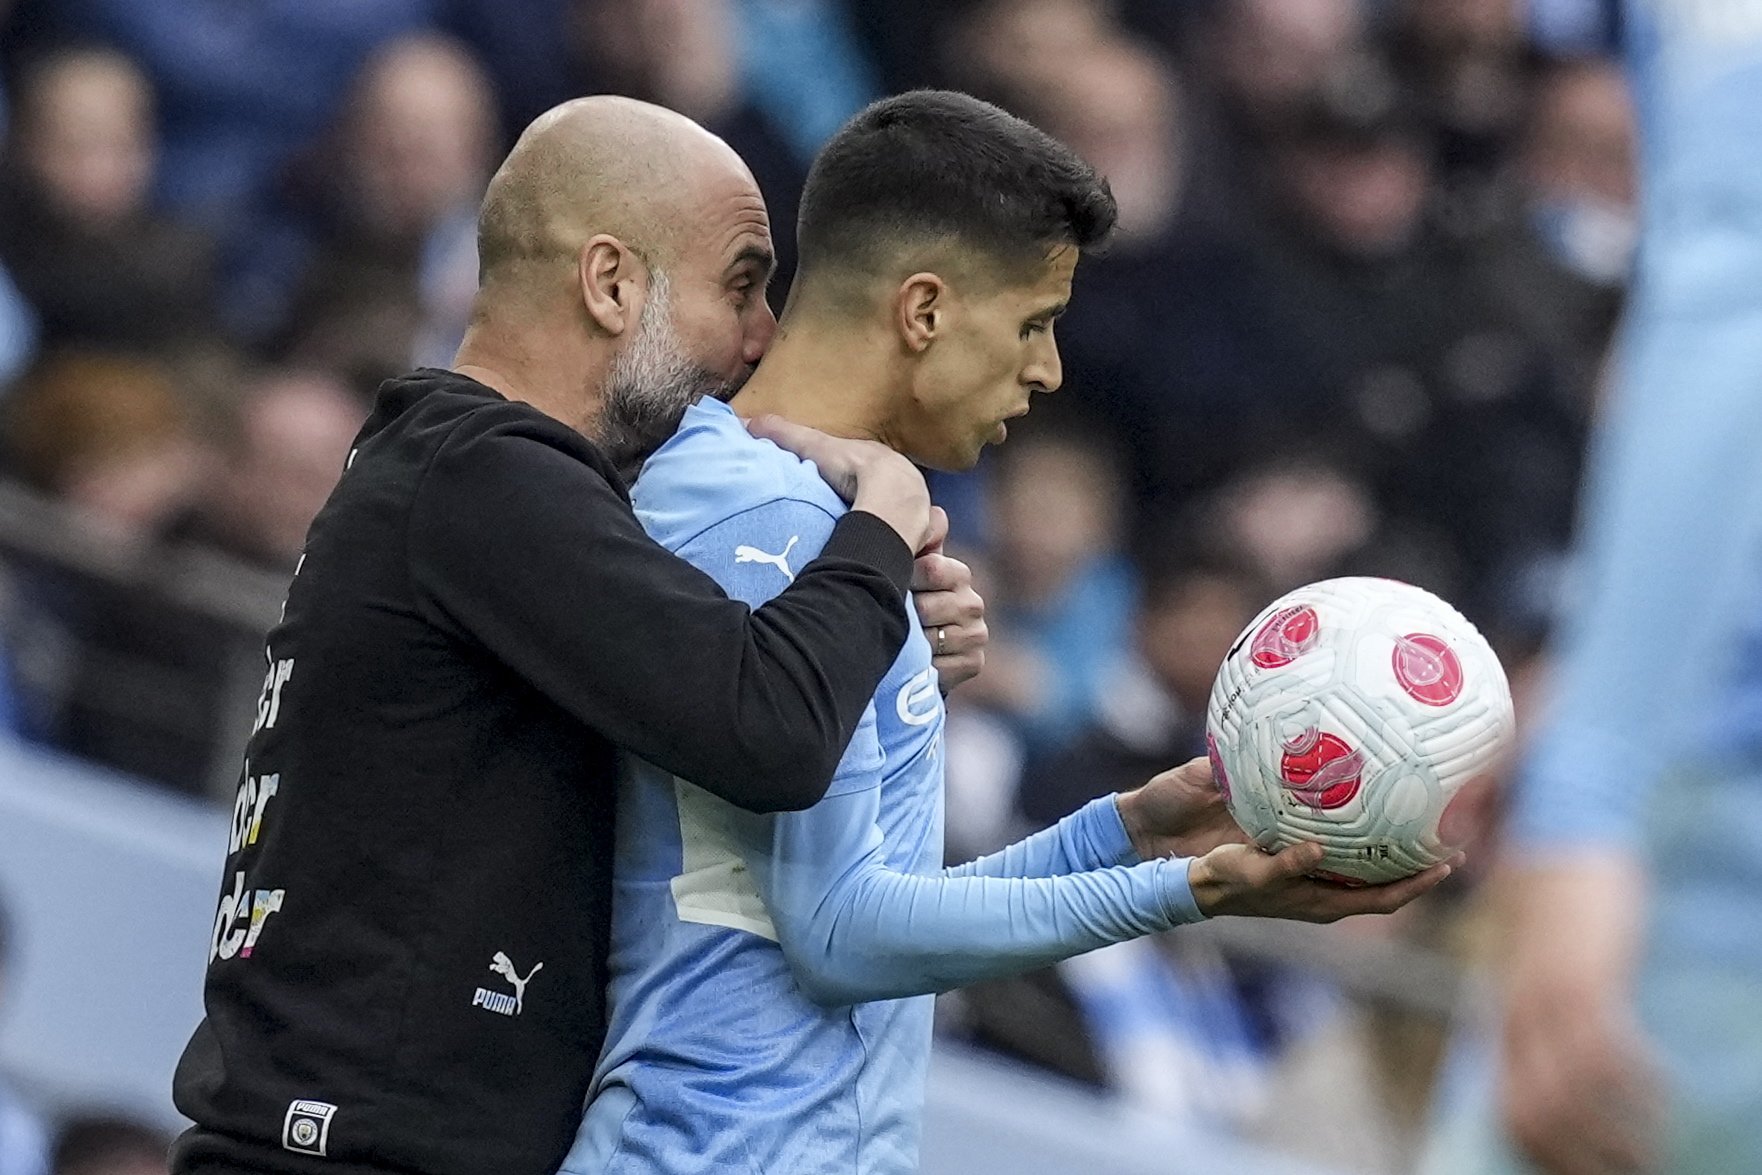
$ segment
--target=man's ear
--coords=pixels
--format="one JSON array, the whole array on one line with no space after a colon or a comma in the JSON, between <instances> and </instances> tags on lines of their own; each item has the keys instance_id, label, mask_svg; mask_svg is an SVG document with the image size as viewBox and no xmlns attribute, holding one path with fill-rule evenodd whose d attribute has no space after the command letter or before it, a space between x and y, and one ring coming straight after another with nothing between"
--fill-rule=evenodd
<instances>
[{"instance_id":1,"label":"man's ear","mask_svg":"<svg viewBox=\"0 0 1762 1175\"><path fill-rule=\"evenodd\" d=\"M925 351L941 333L945 333L950 312L950 294L945 280L933 273L921 272L908 277L898 288L895 298L896 326L902 341L914 353Z\"/></svg>"},{"instance_id":2,"label":"man's ear","mask_svg":"<svg viewBox=\"0 0 1762 1175\"><path fill-rule=\"evenodd\" d=\"M647 295L648 268L632 250L616 237L606 234L593 236L578 253L578 283L585 310L589 318L608 335L617 336L634 327L640 315L642 301Z\"/></svg>"}]
</instances>

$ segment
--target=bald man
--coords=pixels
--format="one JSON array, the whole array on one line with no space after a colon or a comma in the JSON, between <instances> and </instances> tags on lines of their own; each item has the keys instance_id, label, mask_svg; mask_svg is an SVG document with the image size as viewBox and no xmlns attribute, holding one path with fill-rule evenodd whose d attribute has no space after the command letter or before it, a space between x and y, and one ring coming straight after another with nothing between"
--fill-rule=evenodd
<instances>
[{"instance_id":1,"label":"bald man","mask_svg":"<svg viewBox=\"0 0 1762 1175\"><path fill-rule=\"evenodd\" d=\"M763 200L736 154L686 119L634 102L600 99L567 104L534 123L491 183L480 220L481 288L455 370L421 370L386 385L307 541L279 623L268 636L262 693L240 780L209 948L206 1013L176 1071L175 1104L196 1123L173 1153L179 1175L243 1171L535 1175L555 1170L571 1139L602 1040L614 792L621 749L755 812L805 807L820 799L869 699L904 643L913 555L933 537L924 481L907 460L878 445L809 437L801 449L854 504L821 553L776 600L752 611L644 536L606 446L644 432L655 387L690 380L711 391L742 379L776 326L762 296L772 250ZM635 425L609 438L601 423L611 403ZM663 330L684 349L655 345Z\"/></svg>"}]
</instances>

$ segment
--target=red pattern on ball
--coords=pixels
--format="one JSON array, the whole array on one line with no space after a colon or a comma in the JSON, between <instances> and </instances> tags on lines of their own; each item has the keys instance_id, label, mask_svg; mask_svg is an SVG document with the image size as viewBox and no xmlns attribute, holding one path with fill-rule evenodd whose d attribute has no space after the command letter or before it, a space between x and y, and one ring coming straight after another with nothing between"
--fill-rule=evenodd
<instances>
[{"instance_id":1,"label":"red pattern on ball","mask_svg":"<svg viewBox=\"0 0 1762 1175\"><path fill-rule=\"evenodd\" d=\"M1221 756L1215 735L1208 730L1206 737L1207 753L1211 768L1215 785L1227 804L1231 799L1231 787L1228 773Z\"/></svg>"},{"instance_id":2,"label":"red pattern on ball","mask_svg":"<svg viewBox=\"0 0 1762 1175\"><path fill-rule=\"evenodd\" d=\"M1295 605L1280 610L1263 623L1252 639L1250 660L1258 668L1269 669L1285 666L1315 646L1319 636L1319 618L1314 608L1307 605Z\"/></svg>"},{"instance_id":3,"label":"red pattern on ball","mask_svg":"<svg viewBox=\"0 0 1762 1175\"><path fill-rule=\"evenodd\" d=\"M1334 734L1322 732L1302 750L1287 750L1282 754L1280 772L1284 785L1310 807L1322 811L1338 808L1351 801L1359 792L1362 782L1363 756Z\"/></svg>"},{"instance_id":4,"label":"red pattern on ball","mask_svg":"<svg viewBox=\"0 0 1762 1175\"><path fill-rule=\"evenodd\" d=\"M1439 707L1448 705L1460 697L1463 687L1463 669L1458 655L1442 638L1426 633L1412 633L1397 639L1392 655L1392 666L1396 679L1406 693L1420 703Z\"/></svg>"}]
</instances>

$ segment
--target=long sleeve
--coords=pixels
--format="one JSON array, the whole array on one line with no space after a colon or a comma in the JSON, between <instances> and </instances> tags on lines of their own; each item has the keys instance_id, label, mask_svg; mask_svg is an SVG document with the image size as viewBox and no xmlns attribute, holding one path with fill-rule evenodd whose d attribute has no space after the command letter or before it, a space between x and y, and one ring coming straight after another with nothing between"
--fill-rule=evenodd
<instances>
[{"instance_id":1,"label":"long sleeve","mask_svg":"<svg viewBox=\"0 0 1762 1175\"><path fill-rule=\"evenodd\" d=\"M822 1004L843 1004L939 992L981 980L1025 971L1103 946L1201 919L1187 883L1188 859L1168 859L1045 877L1002 877L950 871L924 876L901 873L886 867L878 822L880 788L835 783L834 793L810 810L766 818L773 829L768 852L755 853L748 863L772 916L780 944L803 990ZM852 760L870 758L852 747Z\"/></svg>"},{"instance_id":2,"label":"long sleeve","mask_svg":"<svg viewBox=\"0 0 1762 1175\"><path fill-rule=\"evenodd\" d=\"M770 603L755 610L725 594L713 579L652 542L607 477L554 428L519 417L505 417L489 428L457 427L429 465L413 505L407 542L418 594L442 626L479 645L545 696L614 743L739 806L758 811L804 806L818 800L879 681L897 655L909 628L904 608L912 554L891 530L875 516L853 512L826 529L820 554Z\"/></svg>"},{"instance_id":3,"label":"long sleeve","mask_svg":"<svg viewBox=\"0 0 1762 1175\"><path fill-rule=\"evenodd\" d=\"M1136 865L1141 861L1132 845L1118 809L1117 796L1111 794L1097 798L1050 826L997 852L947 870L949 877L1052 877L1112 867Z\"/></svg>"},{"instance_id":4,"label":"long sleeve","mask_svg":"<svg viewBox=\"0 0 1762 1175\"><path fill-rule=\"evenodd\" d=\"M1062 824L981 862L932 875L907 874L887 867L879 818L884 758L872 710L858 727L824 799L809 810L738 821L742 850L782 950L803 990L818 1002L835 1005L929 993L1032 968L1098 947L1200 919L1187 882L1187 860L1166 860L1109 868L1131 850L1111 796L1089 806ZM680 555L712 574L735 597L759 605L787 582L785 566L810 556L829 534L833 519L811 503L782 498L722 522L680 546Z\"/></svg>"},{"instance_id":5,"label":"long sleeve","mask_svg":"<svg viewBox=\"0 0 1762 1175\"><path fill-rule=\"evenodd\" d=\"M1634 847L1643 833L1647 806L1667 769L1737 749L1719 743L1747 724L1732 712L1745 696L1733 687L1747 667L1753 679L1762 637L1754 618L1762 577L1762 467L1754 448L1762 429L1762 347L1750 293L1723 321L1648 322L1633 331L1622 351L1617 390L1596 446L1585 508L1582 590L1569 609L1561 642L1551 713L1523 767L1513 818L1515 839L1533 848L1585 844ZM1703 306L1697 315L1714 320L1718 314Z\"/></svg>"}]
</instances>

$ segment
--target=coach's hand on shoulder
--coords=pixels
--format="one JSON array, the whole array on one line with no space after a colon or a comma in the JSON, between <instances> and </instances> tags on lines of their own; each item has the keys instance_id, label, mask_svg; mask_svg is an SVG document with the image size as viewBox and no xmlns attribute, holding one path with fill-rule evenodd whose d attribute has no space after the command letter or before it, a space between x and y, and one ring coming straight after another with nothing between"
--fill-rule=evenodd
<instances>
[{"instance_id":1,"label":"coach's hand on shoulder","mask_svg":"<svg viewBox=\"0 0 1762 1175\"><path fill-rule=\"evenodd\" d=\"M1273 855L1251 845L1223 845L1190 862L1188 879L1197 907L1208 916L1235 915L1281 918L1326 924L1353 915L1391 913L1434 887L1465 859L1462 854L1409 878L1382 885L1352 887L1308 877L1320 864L1324 853L1320 845L1306 842L1289 846Z\"/></svg>"},{"instance_id":2,"label":"coach's hand on shoulder","mask_svg":"<svg viewBox=\"0 0 1762 1175\"><path fill-rule=\"evenodd\" d=\"M911 588L922 628L933 649L933 662L943 694L978 675L983 669L988 638L984 600L974 588L971 568L965 563L943 553L942 546L948 532L948 515L939 507L932 507L929 539L917 556Z\"/></svg>"},{"instance_id":3,"label":"coach's hand on shoulder","mask_svg":"<svg viewBox=\"0 0 1762 1175\"><path fill-rule=\"evenodd\" d=\"M815 463L821 477L853 508L877 515L903 537L914 553L923 550L931 538L929 493L923 475L907 458L879 442L835 437L770 414L747 422L750 432Z\"/></svg>"}]
</instances>

